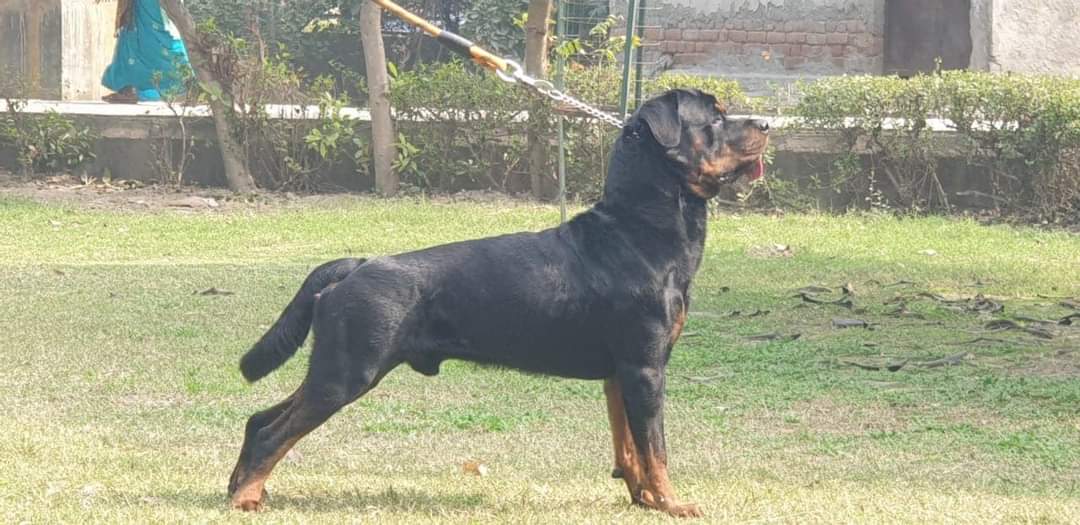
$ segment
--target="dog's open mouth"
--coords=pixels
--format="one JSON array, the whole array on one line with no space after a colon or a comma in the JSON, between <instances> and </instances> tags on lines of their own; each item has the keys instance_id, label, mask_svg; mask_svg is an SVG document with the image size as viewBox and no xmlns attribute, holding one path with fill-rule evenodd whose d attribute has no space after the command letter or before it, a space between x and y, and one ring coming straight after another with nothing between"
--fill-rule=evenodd
<instances>
[{"instance_id":1,"label":"dog's open mouth","mask_svg":"<svg viewBox=\"0 0 1080 525\"><path fill-rule=\"evenodd\" d=\"M747 177L748 182L752 182L764 176L765 168L763 156L758 156L757 158L742 167L739 171L741 171L740 177Z\"/></svg>"},{"instance_id":2,"label":"dog's open mouth","mask_svg":"<svg viewBox=\"0 0 1080 525\"><path fill-rule=\"evenodd\" d=\"M765 168L763 156L757 156L748 161L741 164L732 172L725 173L719 177L720 184L730 184L744 178L749 182L755 181L763 177L765 173Z\"/></svg>"}]
</instances>

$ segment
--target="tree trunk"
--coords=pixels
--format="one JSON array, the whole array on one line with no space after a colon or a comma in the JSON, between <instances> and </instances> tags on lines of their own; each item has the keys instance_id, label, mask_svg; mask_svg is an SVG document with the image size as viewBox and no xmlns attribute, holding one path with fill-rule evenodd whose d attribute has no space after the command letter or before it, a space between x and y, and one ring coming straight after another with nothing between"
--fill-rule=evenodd
<instances>
[{"instance_id":1,"label":"tree trunk","mask_svg":"<svg viewBox=\"0 0 1080 525\"><path fill-rule=\"evenodd\" d=\"M531 190L533 197L539 199L550 199L552 186L548 170L549 162L547 132L547 120L546 101L538 100L531 107L527 133L528 165ZM526 33L525 67L526 73L537 78L546 78L548 48L548 23L552 10L552 0L530 0L527 14Z\"/></svg>"},{"instance_id":2,"label":"tree trunk","mask_svg":"<svg viewBox=\"0 0 1080 525\"><path fill-rule=\"evenodd\" d=\"M372 141L376 191L387 196L395 196L399 187L398 175L393 171L393 163L396 156L394 123L391 117L391 110L389 96L389 83L381 22L381 8L374 3L365 0L360 8L359 27L365 61L372 126Z\"/></svg>"},{"instance_id":3,"label":"tree trunk","mask_svg":"<svg viewBox=\"0 0 1080 525\"><path fill-rule=\"evenodd\" d=\"M243 151L232 135L227 113L232 104L231 97L222 89L220 84L208 68L209 60L201 39L198 34L195 23L190 13L180 0L160 0L162 6L179 31L189 53L191 65L196 74L197 79L213 94L210 101L210 106L223 162L226 180L230 189L235 192L250 192L256 189L254 181L243 162Z\"/></svg>"}]
</instances>

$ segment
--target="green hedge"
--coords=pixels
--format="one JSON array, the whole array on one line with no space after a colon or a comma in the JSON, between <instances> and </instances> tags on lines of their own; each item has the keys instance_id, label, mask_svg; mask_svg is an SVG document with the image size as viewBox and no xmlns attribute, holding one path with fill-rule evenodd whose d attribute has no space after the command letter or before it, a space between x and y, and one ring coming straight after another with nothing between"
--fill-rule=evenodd
<instances>
[{"instance_id":1,"label":"green hedge","mask_svg":"<svg viewBox=\"0 0 1080 525\"><path fill-rule=\"evenodd\" d=\"M1080 168L1077 164L1077 149L1080 145L1080 80L1058 77L959 71L949 71L903 79L891 76L847 76L826 78L800 87L801 99L792 111L808 128L835 130L843 137L849 151L831 164L827 179L834 188L852 192L871 204L914 210L950 210L949 198L941 185L941 147L959 148L961 157L987 175L982 185L992 203L1006 211L1032 215L1050 221L1075 218L1080 210ZM954 144L932 139L927 120L933 118L949 119L957 137Z\"/></svg>"},{"instance_id":2,"label":"green hedge","mask_svg":"<svg viewBox=\"0 0 1080 525\"><path fill-rule=\"evenodd\" d=\"M854 207L875 207L917 212L954 210L948 193L942 185L943 156L957 156L986 177L977 184L990 203L1007 212L1023 214L1050 221L1075 218L1080 207L1080 170L1076 154L1080 139L1080 81L1057 77L989 74L977 72L945 72L906 79L888 76L848 76L827 78L798 86L798 102L784 111L801 118L803 127L836 131L848 147L799 186L781 177L771 177L751 194L751 203L785 207L810 206L814 195L828 189L849 196ZM426 118L425 124L403 126L405 183L426 191L449 191L469 187L490 187L518 193L527 189L523 114L528 108L547 119L545 127L554 136L554 114L535 111L536 98L531 93L459 63L428 66L396 76L393 83L393 104L400 117ZM571 195L587 199L599 194L615 130L600 124L571 118L567 124L568 185ZM735 81L681 74L666 74L647 83L643 91L647 97L675 87L690 87L712 92L735 112L779 104L774 100L749 99ZM573 67L566 72L566 92L612 111L617 103L620 73L616 67ZM932 117L951 120L956 132L952 141L937 140L927 123ZM460 110L425 113L436 108ZM550 160L556 159L554 138Z\"/></svg>"},{"instance_id":3,"label":"green hedge","mask_svg":"<svg viewBox=\"0 0 1080 525\"><path fill-rule=\"evenodd\" d=\"M414 70L397 74L392 78L391 103L399 123L399 156L397 166L403 185L408 189L442 192L486 186L507 191L523 155L525 128L519 118L528 106L524 92L489 75L478 75L469 71L460 63L421 66Z\"/></svg>"}]
</instances>

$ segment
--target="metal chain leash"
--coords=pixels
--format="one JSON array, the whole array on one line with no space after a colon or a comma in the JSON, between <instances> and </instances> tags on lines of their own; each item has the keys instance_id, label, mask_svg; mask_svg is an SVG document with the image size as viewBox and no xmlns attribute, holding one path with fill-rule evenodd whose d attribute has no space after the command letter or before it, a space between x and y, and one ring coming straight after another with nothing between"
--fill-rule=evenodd
<instances>
[{"instance_id":1,"label":"metal chain leash","mask_svg":"<svg viewBox=\"0 0 1080 525\"><path fill-rule=\"evenodd\" d=\"M509 73L499 69L494 69L495 73L503 81L514 84L519 83L548 98L555 102L567 105L593 118L621 129L624 122L616 116L601 110L577 99L555 88L554 84L549 81L536 78L526 74L520 64L511 60L505 60Z\"/></svg>"}]
</instances>

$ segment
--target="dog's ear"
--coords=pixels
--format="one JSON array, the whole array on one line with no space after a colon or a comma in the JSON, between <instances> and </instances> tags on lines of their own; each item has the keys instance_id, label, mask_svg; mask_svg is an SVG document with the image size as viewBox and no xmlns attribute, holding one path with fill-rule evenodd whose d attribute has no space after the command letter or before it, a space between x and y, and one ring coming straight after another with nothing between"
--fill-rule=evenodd
<instances>
[{"instance_id":1,"label":"dog's ear","mask_svg":"<svg viewBox=\"0 0 1080 525\"><path fill-rule=\"evenodd\" d=\"M672 148L679 145L682 132L682 124L679 114L679 97L677 92L672 91L648 101L642 105L637 114L638 118L647 124L655 140L664 148Z\"/></svg>"}]
</instances>

